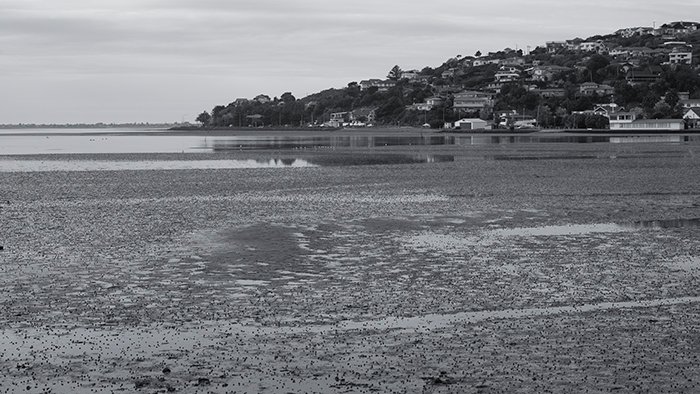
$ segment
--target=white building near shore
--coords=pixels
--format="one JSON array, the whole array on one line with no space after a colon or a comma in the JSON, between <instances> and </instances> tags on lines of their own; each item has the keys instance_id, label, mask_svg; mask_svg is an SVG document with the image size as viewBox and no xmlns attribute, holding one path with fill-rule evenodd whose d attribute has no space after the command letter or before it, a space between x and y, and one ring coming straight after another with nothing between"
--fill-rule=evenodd
<instances>
[{"instance_id":1,"label":"white building near shore","mask_svg":"<svg viewBox=\"0 0 700 394\"><path fill-rule=\"evenodd\" d=\"M475 118L465 118L459 120L454 123L455 128L465 130L486 129L490 129L490 126L488 126L488 122L481 119Z\"/></svg>"},{"instance_id":2,"label":"white building near shore","mask_svg":"<svg viewBox=\"0 0 700 394\"><path fill-rule=\"evenodd\" d=\"M610 123L610 130L638 130L661 131L677 131L685 129L685 121L682 119L641 119L625 122L616 122L613 128L613 122Z\"/></svg>"}]
</instances>

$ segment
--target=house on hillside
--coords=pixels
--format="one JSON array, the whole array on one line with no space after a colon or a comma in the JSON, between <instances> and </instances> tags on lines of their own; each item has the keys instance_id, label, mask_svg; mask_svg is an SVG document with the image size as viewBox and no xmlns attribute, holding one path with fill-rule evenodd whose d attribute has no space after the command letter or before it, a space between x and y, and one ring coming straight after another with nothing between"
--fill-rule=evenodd
<instances>
[{"instance_id":1,"label":"house on hillside","mask_svg":"<svg viewBox=\"0 0 700 394\"><path fill-rule=\"evenodd\" d=\"M561 74L572 70L571 68L553 65L543 65L530 68L531 69L526 70L531 76L534 81L539 81L546 82L551 81Z\"/></svg>"},{"instance_id":2,"label":"house on hillside","mask_svg":"<svg viewBox=\"0 0 700 394\"><path fill-rule=\"evenodd\" d=\"M568 47L566 41L549 41L551 42L546 42L546 48L549 53L555 53Z\"/></svg>"},{"instance_id":3,"label":"house on hillside","mask_svg":"<svg viewBox=\"0 0 700 394\"><path fill-rule=\"evenodd\" d=\"M650 66L644 69L640 69L630 70L626 75L626 80L629 84L652 83L659 81L661 78L663 71L659 66Z\"/></svg>"},{"instance_id":4,"label":"house on hillside","mask_svg":"<svg viewBox=\"0 0 700 394\"><path fill-rule=\"evenodd\" d=\"M426 103L432 106L438 106L444 104L445 100L443 97L435 96L427 99L426 98Z\"/></svg>"},{"instance_id":5,"label":"house on hillside","mask_svg":"<svg viewBox=\"0 0 700 394\"><path fill-rule=\"evenodd\" d=\"M608 53L609 55L613 57L617 57L626 56L630 54L630 49L625 47L615 47L617 48L610 49Z\"/></svg>"},{"instance_id":6,"label":"house on hillside","mask_svg":"<svg viewBox=\"0 0 700 394\"><path fill-rule=\"evenodd\" d=\"M680 64L691 65L693 56L692 47L674 47L669 55L668 64Z\"/></svg>"},{"instance_id":7,"label":"house on hillside","mask_svg":"<svg viewBox=\"0 0 700 394\"><path fill-rule=\"evenodd\" d=\"M652 27L630 27L632 28L627 28L616 30L615 34L623 38L630 38L636 35L640 36L644 35L653 34L655 29Z\"/></svg>"},{"instance_id":8,"label":"house on hillside","mask_svg":"<svg viewBox=\"0 0 700 394\"><path fill-rule=\"evenodd\" d=\"M566 90L562 88L556 88L540 89L534 88L536 89L531 89L531 92L537 94L541 97L545 98L560 97L565 97L566 95Z\"/></svg>"},{"instance_id":9,"label":"house on hillside","mask_svg":"<svg viewBox=\"0 0 700 394\"><path fill-rule=\"evenodd\" d=\"M517 67L509 66L501 66L494 76L495 82L500 84L510 82L516 81L520 79L520 71Z\"/></svg>"},{"instance_id":10,"label":"house on hillside","mask_svg":"<svg viewBox=\"0 0 700 394\"><path fill-rule=\"evenodd\" d=\"M679 104L682 108L687 109L698 107L700 107L700 99L680 99Z\"/></svg>"},{"instance_id":11,"label":"house on hillside","mask_svg":"<svg viewBox=\"0 0 700 394\"><path fill-rule=\"evenodd\" d=\"M595 104L593 111L595 115L605 116L607 117L611 114L613 114L621 111L625 108L620 107L617 103L610 103L606 104Z\"/></svg>"},{"instance_id":12,"label":"house on hillside","mask_svg":"<svg viewBox=\"0 0 700 394\"><path fill-rule=\"evenodd\" d=\"M513 66L520 67L524 65L526 60L522 57L509 57L511 58L504 59L499 63L503 66Z\"/></svg>"},{"instance_id":13,"label":"house on hillside","mask_svg":"<svg viewBox=\"0 0 700 394\"><path fill-rule=\"evenodd\" d=\"M694 32L698 30L700 26L697 22L691 22L677 21L662 25L658 31L659 35L680 36L687 35Z\"/></svg>"},{"instance_id":14,"label":"house on hillside","mask_svg":"<svg viewBox=\"0 0 700 394\"><path fill-rule=\"evenodd\" d=\"M363 80L359 83L361 90L365 90L373 87L377 87L378 91L382 92L387 91L396 86L396 82L391 80L371 79L368 80Z\"/></svg>"},{"instance_id":15,"label":"house on hillside","mask_svg":"<svg viewBox=\"0 0 700 394\"><path fill-rule=\"evenodd\" d=\"M608 85L602 84L598 84L594 82L587 82L579 85L579 91L582 96L591 96L596 94L599 96L605 96L614 94L614 88Z\"/></svg>"},{"instance_id":16,"label":"house on hillside","mask_svg":"<svg viewBox=\"0 0 700 394\"><path fill-rule=\"evenodd\" d=\"M454 101L453 106L456 111L473 111L493 108L494 102L494 95L490 93L478 91L464 91L454 95Z\"/></svg>"},{"instance_id":17,"label":"house on hillside","mask_svg":"<svg viewBox=\"0 0 700 394\"><path fill-rule=\"evenodd\" d=\"M354 110L349 114L349 120L355 124L362 123L370 125L376 122L376 109L369 107L362 107Z\"/></svg>"},{"instance_id":18,"label":"house on hillside","mask_svg":"<svg viewBox=\"0 0 700 394\"><path fill-rule=\"evenodd\" d=\"M425 103L416 103L409 105L405 106L406 111L407 110L420 111L430 111L433 107L434 106L428 104L424 102Z\"/></svg>"},{"instance_id":19,"label":"house on hillside","mask_svg":"<svg viewBox=\"0 0 700 394\"><path fill-rule=\"evenodd\" d=\"M596 40L598 41L590 42L584 42L580 43L578 49L585 52L592 52L601 53L607 51L607 49L605 45L602 41L603 40Z\"/></svg>"},{"instance_id":20,"label":"house on hillside","mask_svg":"<svg viewBox=\"0 0 700 394\"><path fill-rule=\"evenodd\" d=\"M473 62L473 66L476 67L485 65L490 64L496 64L496 65L500 64L501 60L500 59L480 58L479 59L475 59Z\"/></svg>"},{"instance_id":21,"label":"house on hillside","mask_svg":"<svg viewBox=\"0 0 700 394\"><path fill-rule=\"evenodd\" d=\"M409 70L405 71L402 71L401 74L401 78L411 80L417 77L421 73L417 70Z\"/></svg>"},{"instance_id":22,"label":"house on hillside","mask_svg":"<svg viewBox=\"0 0 700 394\"><path fill-rule=\"evenodd\" d=\"M436 106L443 104L445 102L444 98L437 96L426 99L424 103L415 103L406 107L407 110L428 111L432 110Z\"/></svg>"}]
</instances>

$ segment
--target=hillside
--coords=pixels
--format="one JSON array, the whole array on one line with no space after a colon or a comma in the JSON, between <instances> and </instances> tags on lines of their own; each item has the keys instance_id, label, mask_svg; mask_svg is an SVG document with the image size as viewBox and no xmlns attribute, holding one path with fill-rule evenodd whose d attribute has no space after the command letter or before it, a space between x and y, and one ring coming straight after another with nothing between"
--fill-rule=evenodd
<instances>
[{"instance_id":1,"label":"hillside","mask_svg":"<svg viewBox=\"0 0 700 394\"><path fill-rule=\"evenodd\" d=\"M594 111L599 104L613 104L603 107L632 112L639 119L681 118L700 96L700 24L693 22L671 22L658 28L640 27L621 29L611 34L546 43L527 53L507 48L497 52L452 58L435 67L426 67L421 70L403 70L398 65L389 70L386 78L350 82L346 87L325 90L297 100L291 92L272 98L263 94L251 99L239 99L199 115L197 121L208 127L284 126L397 125L429 125L437 129L462 118L478 118L508 127L526 118L540 127L585 127L604 128L608 126L607 112Z\"/></svg>"}]
</instances>

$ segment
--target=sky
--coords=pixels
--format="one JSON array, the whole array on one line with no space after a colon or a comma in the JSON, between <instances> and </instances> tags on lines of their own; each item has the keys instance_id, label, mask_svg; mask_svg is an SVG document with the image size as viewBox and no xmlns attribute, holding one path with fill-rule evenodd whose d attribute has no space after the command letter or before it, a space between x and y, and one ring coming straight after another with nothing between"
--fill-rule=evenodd
<instances>
[{"instance_id":1,"label":"sky","mask_svg":"<svg viewBox=\"0 0 700 394\"><path fill-rule=\"evenodd\" d=\"M670 0L590 0L585 2L560 0L492 0L488 1L400 0L256 0L0 0L0 124L35 123L61 123L193 122L197 114L242 97L251 98L261 93L274 97L290 91L298 98L329 88L343 88L350 82L384 77L395 64L405 70L437 67L449 58L510 48L527 50L554 41L611 33L620 28L658 25L672 21L700 19L700 3Z\"/></svg>"}]
</instances>

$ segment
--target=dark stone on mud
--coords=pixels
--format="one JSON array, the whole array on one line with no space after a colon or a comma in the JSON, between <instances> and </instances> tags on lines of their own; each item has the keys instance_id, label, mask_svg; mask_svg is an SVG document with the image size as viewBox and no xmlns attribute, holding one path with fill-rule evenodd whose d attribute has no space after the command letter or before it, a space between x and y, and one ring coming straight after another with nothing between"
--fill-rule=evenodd
<instances>
[{"instance_id":1,"label":"dark stone on mud","mask_svg":"<svg viewBox=\"0 0 700 394\"><path fill-rule=\"evenodd\" d=\"M441 371L438 377L423 377L422 379L434 385L450 385L456 383L456 381L454 378L447 375L447 372L443 371Z\"/></svg>"},{"instance_id":2,"label":"dark stone on mud","mask_svg":"<svg viewBox=\"0 0 700 394\"><path fill-rule=\"evenodd\" d=\"M0 251L4 250L4 246L0 245Z\"/></svg>"},{"instance_id":3,"label":"dark stone on mud","mask_svg":"<svg viewBox=\"0 0 700 394\"><path fill-rule=\"evenodd\" d=\"M170 368L166 367L162 370L163 375L164 374L169 374L171 372Z\"/></svg>"},{"instance_id":4,"label":"dark stone on mud","mask_svg":"<svg viewBox=\"0 0 700 394\"><path fill-rule=\"evenodd\" d=\"M151 382L150 383L150 379L146 378L142 379L140 379L136 381L135 381L134 385L136 389L141 389L141 388L149 386Z\"/></svg>"},{"instance_id":5,"label":"dark stone on mud","mask_svg":"<svg viewBox=\"0 0 700 394\"><path fill-rule=\"evenodd\" d=\"M199 378L198 381L197 385L200 386L207 386L211 384L211 383L210 379L206 378Z\"/></svg>"}]
</instances>

